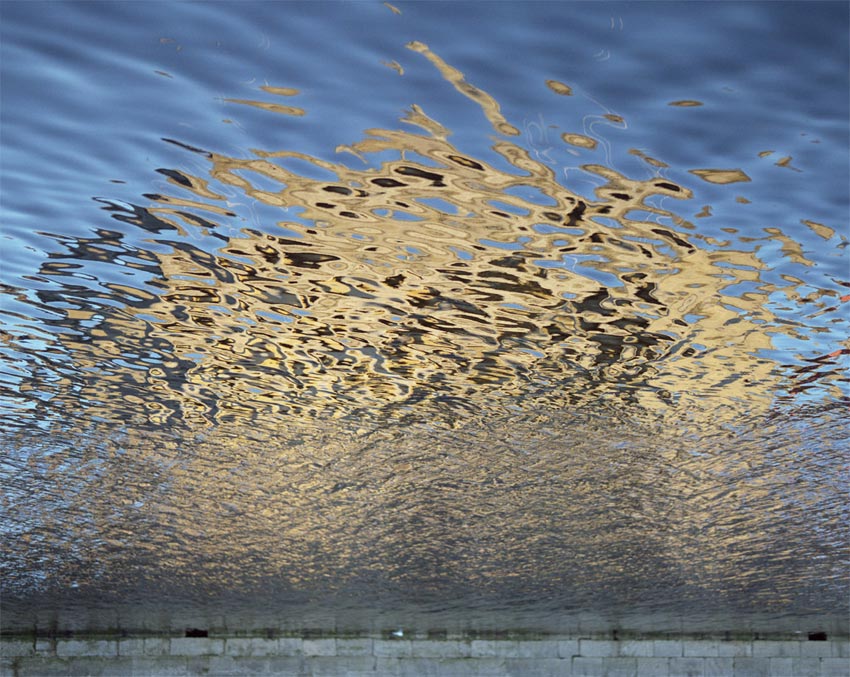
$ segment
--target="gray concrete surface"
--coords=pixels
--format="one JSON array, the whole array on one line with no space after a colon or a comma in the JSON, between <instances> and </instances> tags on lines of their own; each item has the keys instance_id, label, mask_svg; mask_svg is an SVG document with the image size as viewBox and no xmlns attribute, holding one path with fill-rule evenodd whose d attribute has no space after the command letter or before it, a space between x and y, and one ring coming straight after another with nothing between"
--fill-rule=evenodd
<instances>
[{"instance_id":1,"label":"gray concrete surface","mask_svg":"<svg viewBox=\"0 0 850 677\"><path fill-rule=\"evenodd\" d=\"M5 637L0 642L3 677L33 677L97 675L106 677L218 675L295 675L299 676L378 675L512 675L532 677L536 675L603 677L806 677L850 677L850 643L846 637L824 641L797 639L688 638L684 637L614 639L586 637L503 638L495 639L459 637L432 639L425 637L384 637L159 637L75 637L65 638Z\"/></svg>"}]
</instances>

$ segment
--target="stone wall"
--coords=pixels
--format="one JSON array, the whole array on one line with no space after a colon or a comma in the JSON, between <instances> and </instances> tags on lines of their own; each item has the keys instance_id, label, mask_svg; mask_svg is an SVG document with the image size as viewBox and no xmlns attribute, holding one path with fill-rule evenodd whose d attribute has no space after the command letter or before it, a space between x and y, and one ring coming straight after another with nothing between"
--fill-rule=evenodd
<instances>
[{"instance_id":1,"label":"stone wall","mask_svg":"<svg viewBox=\"0 0 850 677\"><path fill-rule=\"evenodd\" d=\"M2 639L2 677L69 675L97 675L121 677L168 675L296 675L300 676L341 675L514 675L525 677L540 675L566 676L739 677L846 677L850 676L850 643L846 638L815 641L800 639L687 638L681 637L614 639L569 637L519 638L423 637L384 637L347 637L173 637L157 636L40 638L6 637Z\"/></svg>"}]
</instances>

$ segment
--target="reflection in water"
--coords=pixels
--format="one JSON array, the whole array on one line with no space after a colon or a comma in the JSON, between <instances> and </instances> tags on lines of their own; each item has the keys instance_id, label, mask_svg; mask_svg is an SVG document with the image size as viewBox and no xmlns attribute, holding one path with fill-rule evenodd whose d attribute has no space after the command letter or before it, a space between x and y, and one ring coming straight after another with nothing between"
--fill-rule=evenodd
<instances>
[{"instance_id":1,"label":"reflection in water","mask_svg":"<svg viewBox=\"0 0 850 677\"><path fill-rule=\"evenodd\" d=\"M296 602L325 595L335 604L478 603L537 609L544 608L618 613L702 601L710 613L835 613L843 588L835 523L839 517L840 449L849 432L836 413L846 402L846 339L825 353L785 364L775 357L816 333L834 332L850 295L846 280L820 290L804 279L811 262L793 236L773 227L718 241L682 215L694 192L663 176L668 163L633 148L649 169L649 178L632 179L604 163L607 144L598 126L553 134L584 162L577 169L594 182L593 197L578 194L504 116L497 101L421 42L408 45L482 110L493 131L498 164L462 152L424 104L409 106L400 129L373 129L339 150L338 164L287 148L258 150L234 158L167 137L162 140L186 153L186 166L159 169L169 188L135 204L97 196L107 217L90 237L57 235L30 288L6 288L11 326L4 335L17 413L4 416L12 473L7 496L7 595L82 589L105 599L165 594L196 601L236 593ZM287 116L310 116L296 89L264 85L256 100L224 98L229 103ZM735 167L689 170L712 185L750 182L748 174ZM833 247L839 238L828 226L808 220L801 224ZM574 96L570 85L549 79L554 95ZM670 106L699 107L700 101L680 100ZM788 264L777 276L769 258Z\"/></svg>"}]
</instances>

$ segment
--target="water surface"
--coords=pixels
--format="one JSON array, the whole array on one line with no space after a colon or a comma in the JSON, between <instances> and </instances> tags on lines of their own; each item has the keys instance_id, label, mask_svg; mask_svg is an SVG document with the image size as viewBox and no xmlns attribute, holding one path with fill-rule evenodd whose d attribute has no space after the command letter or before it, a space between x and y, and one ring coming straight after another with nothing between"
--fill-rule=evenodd
<instances>
[{"instance_id":1,"label":"water surface","mask_svg":"<svg viewBox=\"0 0 850 677\"><path fill-rule=\"evenodd\" d=\"M848 6L843 3L7 3L2 4L2 326L3 628L212 627L506 627L556 631L577 629L847 631L848 329Z\"/></svg>"}]
</instances>

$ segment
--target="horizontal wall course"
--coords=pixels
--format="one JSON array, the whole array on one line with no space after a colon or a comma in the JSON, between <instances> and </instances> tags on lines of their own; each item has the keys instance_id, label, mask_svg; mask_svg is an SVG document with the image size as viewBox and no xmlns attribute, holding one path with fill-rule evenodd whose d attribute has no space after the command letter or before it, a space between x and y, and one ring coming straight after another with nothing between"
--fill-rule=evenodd
<instances>
[{"instance_id":1,"label":"horizontal wall course","mask_svg":"<svg viewBox=\"0 0 850 677\"><path fill-rule=\"evenodd\" d=\"M507 673L504 659L489 657L484 657L471 660L467 658L407 658L377 657L375 665L375 674L398 677L429 675L436 677L450 676L455 677L504 677Z\"/></svg>"},{"instance_id":2,"label":"horizontal wall course","mask_svg":"<svg viewBox=\"0 0 850 677\"><path fill-rule=\"evenodd\" d=\"M558 654L560 658L571 658L579 655L579 641L576 639L570 639L566 640L562 639L558 641Z\"/></svg>"},{"instance_id":3,"label":"horizontal wall course","mask_svg":"<svg viewBox=\"0 0 850 677\"><path fill-rule=\"evenodd\" d=\"M37 655L55 655L55 642L49 639L40 638L36 639L35 650Z\"/></svg>"},{"instance_id":4,"label":"horizontal wall course","mask_svg":"<svg viewBox=\"0 0 850 677\"><path fill-rule=\"evenodd\" d=\"M57 657L98 656L118 656L118 646L117 641L101 640L75 640L57 640L55 649Z\"/></svg>"},{"instance_id":5,"label":"horizontal wall course","mask_svg":"<svg viewBox=\"0 0 850 677\"><path fill-rule=\"evenodd\" d=\"M733 662L733 673L734 677L770 677L769 665L769 658L734 657Z\"/></svg>"},{"instance_id":6,"label":"horizontal wall course","mask_svg":"<svg viewBox=\"0 0 850 677\"><path fill-rule=\"evenodd\" d=\"M4 657L31 656L35 656L35 642L32 640L2 640L0 643L0 656Z\"/></svg>"},{"instance_id":7,"label":"horizontal wall course","mask_svg":"<svg viewBox=\"0 0 850 677\"><path fill-rule=\"evenodd\" d=\"M54 657L35 656L33 657L21 658L16 664L17 673L11 673L20 677L48 677L61 676L66 677L70 674L69 659L62 659Z\"/></svg>"},{"instance_id":8,"label":"horizontal wall course","mask_svg":"<svg viewBox=\"0 0 850 677\"><path fill-rule=\"evenodd\" d=\"M671 657L669 660L669 666L668 668L670 677L704 677L704 659L701 657Z\"/></svg>"},{"instance_id":9,"label":"horizontal wall course","mask_svg":"<svg viewBox=\"0 0 850 677\"><path fill-rule=\"evenodd\" d=\"M637 677L668 677L669 673L669 658L659 657L637 657Z\"/></svg>"}]
</instances>

